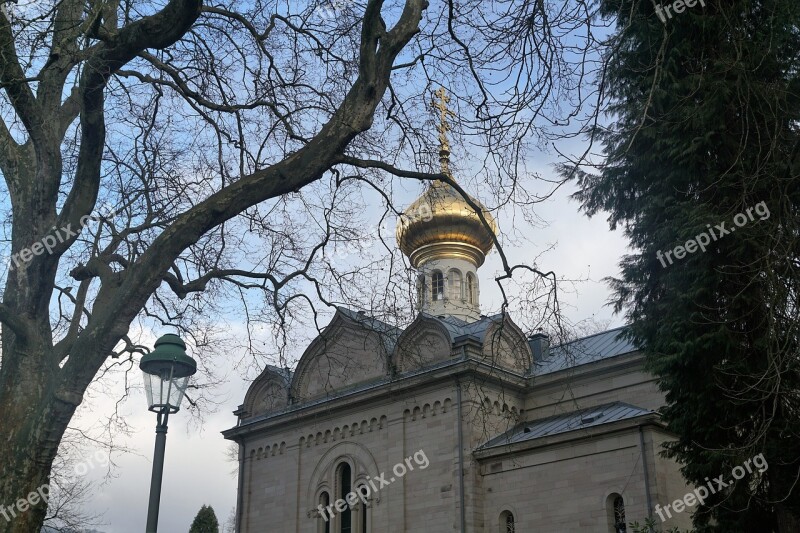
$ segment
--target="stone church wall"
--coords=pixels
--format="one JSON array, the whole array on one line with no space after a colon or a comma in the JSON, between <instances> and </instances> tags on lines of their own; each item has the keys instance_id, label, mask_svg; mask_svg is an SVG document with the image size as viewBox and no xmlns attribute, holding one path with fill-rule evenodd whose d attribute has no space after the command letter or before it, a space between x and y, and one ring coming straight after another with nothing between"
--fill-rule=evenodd
<instances>
[{"instance_id":1,"label":"stone church wall","mask_svg":"<svg viewBox=\"0 0 800 533\"><path fill-rule=\"evenodd\" d=\"M273 531L300 533L324 533L324 522L317 508L325 491L333 504L341 496L336 468L345 460L353 471L353 488L368 483L381 488L370 493L366 506L369 533L410 531L459 532L461 516L458 434L458 388L448 369L440 369L436 374L415 376L401 386L390 383L281 415L264 423L254 423L245 435L241 533ZM497 459L494 452L472 452L487 441L527 421L616 401L656 410L664 401L651 376L642 371L640 355L632 354L537 377L525 393L521 377L505 379L503 372L468 373L460 378L461 389L466 531L472 533L497 532L503 512L513 512L517 531L611 531L609 503L617 493L623 495L628 520L643 520L647 515L642 458L637 427L626 421L592 429L585 434L555 435ZM689 492L674 463L657 455L669 434L650 424L643 429L652 503L667 504ZM326 348L350 346L356 354L354 342L380 351L370 335L359 337L337 336ZM353 505L353 533L363 533L361 522L365 507L360 501ZM663 524L687 527L691 520L689 511ZM336 532L341 514L333 512L330 532ZM379 372L380 359L376 357L374 367L367 365L371 372ZM413 458L425 458L425 467Z\"/></svg>"},{"instance_id":2,"label":"stone church wall","mask_svg":"<svg viewBox=\"0 0 800 533\"><path fill-rule=\"evenodd\" d=\"M642 520L647 516L644 477L637 430L633 429L626 432L594 437L590 440L574 441L524 452L503 458L488 458L483 462L482 471L484 476L486 524L478 531L506 533L500 527L500 516L505 511L512 511L518 531L556 531L566 533L590 531L596 533L613 532L610 511L613 495L620 494L624 498L627 521ZM651 454L648 461L651 475L653 458Z\"/></svg>"},{"instance_id":3,"label":"stone church wall","mask_svg":"<svg viewBox=\"0 0 800 533\"><path fill-rule=\"evenodd\" d=\"M457 426L453 386L413 393L358 409L333 408L325 416L317 416L311 424L299 420L282 431L247 437L244 467L243 516L242 533L273 531L276 524L281 524L281 531L304 533L323 531L315 508L322 490L337 496L336 466L344 459L352 464L354 485L372 482L379 490L368 498L368 525L370 531L451 531L456 524L458 499L456 430ZM354 533L361 533L359 513L363 512L363 504L358 502L353 513ZM412 458L421 451L428 462L424 469ZM336 531L338 516L334 516L331 531ZM389 485L380 487L380 474Z\"/></svg>"},{"instance_id":4,"label":"stone church wall","mask_svg":"<svg viewBox=\"0 0 800 533\"><path fill-rule=\"evenodd\" d=\"M526 419L529 421L614 402L622 402L653 411L658 410L664 403L663 393L659 391L654 377L643 370L641 355L625 355L617 358L538 377L534 377L530 392L525 403Z\"/></svg>"}]
</instances>

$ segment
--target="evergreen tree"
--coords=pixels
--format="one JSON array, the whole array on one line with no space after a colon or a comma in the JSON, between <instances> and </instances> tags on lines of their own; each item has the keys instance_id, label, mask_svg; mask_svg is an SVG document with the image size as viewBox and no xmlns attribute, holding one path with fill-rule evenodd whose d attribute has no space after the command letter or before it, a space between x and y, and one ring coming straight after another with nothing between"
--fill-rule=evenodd
<instances>
[{"instance_id":1,"label":"evergreen tree","mask_svg":"<svg viewBox=\"0 0 800 533\"><path fill-rule=\"evenodd\" d=\"M213 508L210 506L203 505L197 514L190 528L189 533L219 533L219 524Z\"/></svg>"},{"instance_id":2,"label":"evergreen tree","mask_svg":"<svg viewBox=\"0 0 800 533\"><path fill-rule=\"evenodd\" d=\"M677 436L665 453L681 463L683 474L692 485L717 489L693 515L697 531L742 532L800 532L800 365L798 353L798 293L800 289L800 142L798 132L800 125L800 3L796 0L706 0L664 17L664 7L648 0L601 0L602 13L619 21L611 42L605 84L612 123L593 132L603 145L606 160L592 172L584 165L561 169L577 176L582 207L590 215L607 210L611 227L622 226L636 252L622 258L620 279L613 280L617 310L625 310L632 325L629 335L644 347L649 366L667 397L662 419ZM761 453L769 468L755 468L751 459ZM712 481L721 475L727 488Z\"/></svg>"}]
</instances>

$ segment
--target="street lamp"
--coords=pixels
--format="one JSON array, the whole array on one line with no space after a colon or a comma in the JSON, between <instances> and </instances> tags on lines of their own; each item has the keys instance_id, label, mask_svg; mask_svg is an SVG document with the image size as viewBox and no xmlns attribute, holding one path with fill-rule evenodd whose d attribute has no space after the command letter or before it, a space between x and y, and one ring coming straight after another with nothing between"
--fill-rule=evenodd
<instances>
[{"instance_id":1,"label":"street lamp","mask_svg":"<svg viewBox=\"0 0 800 533\"><path fill-rule=\"evenodd\" d=\"M146 530L146 533L156 533L158 520L167 428L168 415L178 412L190 378L196 371L196 361L186 354L186 344L175 334L165 334L157 340L153 351L142 357L139 365L144 374L145 390L150 411L157 413L156 438Z\"/></svg>"}]
</instances>

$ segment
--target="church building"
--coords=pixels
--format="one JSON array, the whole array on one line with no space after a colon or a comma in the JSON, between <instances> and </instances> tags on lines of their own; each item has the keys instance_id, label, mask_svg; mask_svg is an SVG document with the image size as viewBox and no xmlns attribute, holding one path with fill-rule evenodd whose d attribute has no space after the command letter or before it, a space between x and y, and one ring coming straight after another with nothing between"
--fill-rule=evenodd
<instances>
[{"instance_id":1,"label":"church building","mask_svg":"<svg viewBox=\"0 0 800 533\"><path fill-rule=\"evenodd\" d=\"M671 439L656 413L665 401L652 376L645 371L642 354L615 329L552 347L545 333L525 334L508 314L482 315L480 304L480 268L495 242L495 219L477 199L463 196L445 182L435 182L409 207L397 226L397 242L417 273L417 318L405 329L341 307L323 332L309 345L293 370L268 366L252 384L237 412L238 423L223 436L240 444L237 523L238 533L450 533L623 532L627 523L653 517L663 528L690 527L691 509L659 515L655 512L690 492L673 461L660 457L662 443ZM442 172L450 177L446 110L442 110L440 131Z\"/></svg>"}]
</instances>

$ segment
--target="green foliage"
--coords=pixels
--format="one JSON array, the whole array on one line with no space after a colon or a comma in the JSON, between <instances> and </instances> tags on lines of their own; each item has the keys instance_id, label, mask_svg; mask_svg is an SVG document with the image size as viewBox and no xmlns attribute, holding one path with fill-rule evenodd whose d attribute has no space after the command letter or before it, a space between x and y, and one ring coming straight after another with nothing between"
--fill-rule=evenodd
<instances>
[{"instance_id":1,"label":"green foliage","mask_svg":"<svg viewBox=\"0 0 800 533\"><path fill-rule=\"evenodd\" d=\"M579 198L586 213L608 212L611 227L622 226L636 251L621 260L621 278L612 280L618 309L628 313L632 338L645 348L649 364L668 400L662 417L678 439L667 447L667 455L680 461L685 478L697 487L722 474L729 480L732 469L762 452L769 465L767 472L750 474L706 500L692 518L700 532L800 531L800 488L796 482L800 466L800 378L798 299L800 291L800 40L800 3L795 0L709 0L662 23L651 1L602 0L603 14L618 17L605 84L612 124L594 130L607 158L596 174L578 168ZM734 216L763 202L769 212L712 241L709 246L664 266L657 256L724 222L731 229Z\"/></svg>"},{"instance_id":2,"label":"green foliage","mask_svg":"<svg viewBox=\"0 0 800 533\"><path fill-rule=\"evenodd\" d=\"M196 516L191 526L189 533L219 533L219 524L213 508L210 506L203 505Z\"/></svg>"},{"instance_id":3,"label":"green foliage","mask_svg":"<svg viewBox=\"0 0 800 533\"><path fill-rule=\"evenodd\" d=\"M654 518L647 518L642 525L637 521L631 522L629 525L631 529L631 533L695 533L692 531L686 530L682 531L675 527L666 530L661 530Z\"/></svg>"}]
</instances>

